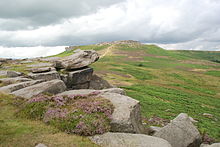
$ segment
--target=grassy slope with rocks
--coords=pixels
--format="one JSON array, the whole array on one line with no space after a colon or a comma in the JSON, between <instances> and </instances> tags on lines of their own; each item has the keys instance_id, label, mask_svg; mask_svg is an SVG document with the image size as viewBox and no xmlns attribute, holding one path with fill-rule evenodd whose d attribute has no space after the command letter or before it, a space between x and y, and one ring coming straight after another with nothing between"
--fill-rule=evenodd
<instances>
[{"instance_id":1,"label":"grassy slope with rocks","mask_svg":"<svg viewBox=\"0 0 220 147\"><path fill-rule=\"evenodd\" d=\"M128 95L140 101L141 103L143 120L147 123L152 122L147 120L154 117L153 124L159 125L172 119L180 113L183 112L187 113L199 122L195 124L197 125L201 133L206 133L211 137L215 138L217 142L220 141L220 78L220 52L186 51L168 51L153 45L141 45L137 44L127 45L116 45L97 45L79 46L80 49L93 49L98 51L101 55L106 54L100 60L92 65L96 73L111 83L116 85L125 89ZM73 135L67 135L59 132L58 130L43 124L41 122L15 118L13 115L17 109L4 102L3 98L6 97L1 95L1 108L0 121L4 121L5 125L0 125L0 130L5 130L0 132L0 138L3 146L10 142L11 144L19 142L21 144L25 142L28 134L29 138L27 145L39 142L48 143L54 146L54 142L49 140L55 140L59 138L60 142L58 143L71 143L76 146L82 146L84 145L93 146L87 139ZM5 65L3 66L8 66L8 69L27 73L27 65L36 64L35 63ZM63 57L73 54L72 50L53 56ZM203 116L203 113L208 113L213 115L209 117Z\"/></svg>"},{"instance_id":2,"label":"grassy slope with rocks","mask_svg":"<svg viewBox=\"0 0 220 147\"><path fill-rule=\"evenodd\" d=\"M220 71L220 52L196 51L171 51L165 50L154 45L131 45L114 45L108 53L96 63L92 65L96 73L113 84L114 84L125 89L128 95L140 101L142 108L142 114L145 121L151 118L158 118L171 120L181 112L187 113L199 122L195 124L197 125L201 133L206 133L211 137L216 139L216 141L220 141ZM93 49L102 54L106 51L109 46L91 45L93 46L79 46L80 49ZM214 115L210 117L204 116L203 113L208 113ZM65 52L58 55L61 56L67 53Z\"/></svg>"}]
</instances>

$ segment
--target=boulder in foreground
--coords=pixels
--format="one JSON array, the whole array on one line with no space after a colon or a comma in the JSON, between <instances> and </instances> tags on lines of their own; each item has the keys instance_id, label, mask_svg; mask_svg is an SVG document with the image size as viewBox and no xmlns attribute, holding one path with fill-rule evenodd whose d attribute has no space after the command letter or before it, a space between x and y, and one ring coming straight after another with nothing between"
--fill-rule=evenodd
<instances>
[{"instance_id":1,"label":"boulder in foreground","mask_svg":"<svg viewBox=\"0 0 220 147\"><path fill-rule=\"evenodd\" d=\"M52 81L45 82L38 84L28 87L21 89L12 93L12 94L17 96L26 98L30 98L37 95L45 93L56 94L63 92L66 90L66 87L63 81L61 80L50 80Z\"/></svg>"},{"instance_id":2,"label":"boulder in foreground","mask_svg":"<svg viewBox=\"0 0 220 147\"><path fill-rule=\"evenodd\" d=\"M201 137L199 132L197 129L190 120L188 115L184 113L182 113L180 114L166 126L161 129L157 132L156 132L154 136L162 138L168 141L172 146L173 147L199 147L201 143Z\"/></svg>"},{"instance_id":3,"label":"boulder in foreground","mask_svg":"<svg viewBox=\"0 0 220 147\"><path fill-rule=\"evenodd\" d=\"M55 68L62 69L70 70L82 68L87 66L95 62L99 59L99 56L97 52L93 50L88 50L84 51L79 49L80 50L76 50L74 54L63 58L54 62L56 63L54 64Z\"/></svg>"},{"instance_id":4,"label":"boulder in foreground","mask_svg":"<svg viewBox=\"0 0 220 147\"><path fill-rule=\"evenodd\" d=\"M119 133L118 133L106 133L102 135L98 135L91 137L90 138L91 141L101 146L106 147L171 147L171 146L166 140L159 138L146 135L140 134Z\"/></svg>"},{"instance_id":5,"label":"boulder in foreground","mask_svg":"<svg viewBox=\"0 0 220 147\"><path fill-rule=\"evenodd\" d=\"M210 145L204 144L203 144L199 147L220 147L220 143L215 143Z\"/></svg>"}]
</instances>

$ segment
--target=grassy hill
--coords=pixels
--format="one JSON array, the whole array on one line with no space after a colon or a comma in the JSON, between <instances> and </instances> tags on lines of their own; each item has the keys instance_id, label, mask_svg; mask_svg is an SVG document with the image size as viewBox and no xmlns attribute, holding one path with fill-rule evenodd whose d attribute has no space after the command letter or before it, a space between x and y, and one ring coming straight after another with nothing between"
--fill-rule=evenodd
<instances>
[{"instance_id":1,"label":"grassy hill","mask_svg":"<svg viewBox=\"0 0 220 147\"><path fill-rule=\"evenodd\" d=\"M142 114L145 119L143 120L148 120L150 118L160 118L161 120L172 119L181 112L187 113L199 122L195 124L197 125L201 133L206 133L220 142L220 62L220 52L194 51L171 51L165 50L154 45L127 44L114 44L112 45L99 45L79 46L80 49L93 49L98 51L102 56L99 61L92 65L96 73L111 83L116 85L125 89L128 95L140 101L142 108ZM72 54L71 51L56 55L61 57ZM205 112L214 115L208 117L203 115Z\"/></svg>"},{"instance_id":2,"label":"grassy hill","mask_svg":"<svg viewBox=\"0 0 220 147\"><path fill-rule=\"evenodd\" d=\"M89 49L95 49L101 56L99 61L91 65L94 69L95 73L107 80L111 83L125 89L128 95L140 101L141 105L143 120L147 125L161 125L174 118L180 113L187 113L197 121L196 125L202 133L206 133L211 137L216 139L216 141L220 141L220 56L220 52L192 51L171 51L165 50L154 45L133 44L107 44L80 46L76 47L84 50ZM10 96L0 94L0 146L16 145L19 146L32 146L36 143L42 142L52 146L58 146L61 144L66 144L74 146L95 146L88 139L73 135L68 135L37 121L25 120L13 116L17 110L10 103ZM9 63L4 65L9 70L13 70L21 72L28 73L29 65L36 64L43 61L34 60L32 63L20 63L14 64ZM67 51L52 57L63 57L73 54L73 51ZM209 116L203 116L204 113L212 114ZM55 140L58 140L59 145Z\"/></svg>"}]
</instances>

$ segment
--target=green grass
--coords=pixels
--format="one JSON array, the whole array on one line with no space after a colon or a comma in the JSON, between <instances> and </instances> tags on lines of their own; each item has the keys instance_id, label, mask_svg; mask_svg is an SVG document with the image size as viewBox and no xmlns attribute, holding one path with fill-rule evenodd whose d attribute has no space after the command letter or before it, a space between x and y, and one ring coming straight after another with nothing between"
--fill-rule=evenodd
<instances>
[{"instance_id":1,"label":"green grass","mask_svg":"<svg viewBox=\"0 0 220 147\"><path fill-rule=\"evenodd\" d=\"M219 52L209 52L187 51L168 51L153 45L130 46L128 45L117 45L113 50L123 51L123 56L115 54L103 58L96 63L92 65L97 73L99 73L113 84L117 84L126 90L128 95L140 101L142 110L142 116L148 118L156 116L166 119L173 119L180 113L187 113L195 119L198 120L197 126L201 132L207 132L209 136L214 138L220 142L220 81L219 76L220 64L215 61L220 60ZM126 57L135 57L137 53L142 59L137 61L128 59ZM204 113L209 113L213 115L213 118L208 118L202 115ZM115 76L118 75L129 75L133 78L128 78L121 76ZM132 85L127 85L122 83L132 83Z\"/></svg>"},{"instance_id":2,"label":"green grass","mask_svg":"<svg viewBox=\"0 0 220 147\"><path fill-rule=\"evenodd\" d=\"M17 112L17 108L12 105L12 99L13 97L8 95L2 94L0 94L0 145L1 147L12 146L20 147L29 146L34 146L39 143L43 143L48 146L65 146L82 147L86 146L91 147L96 147L96 145L90 142L87 138L74 135L69 135L65 133L60 132L59 130L53 127L49 126L46 125L39 121L35 121L14 117Z\"/></svg>"}]
</instances>

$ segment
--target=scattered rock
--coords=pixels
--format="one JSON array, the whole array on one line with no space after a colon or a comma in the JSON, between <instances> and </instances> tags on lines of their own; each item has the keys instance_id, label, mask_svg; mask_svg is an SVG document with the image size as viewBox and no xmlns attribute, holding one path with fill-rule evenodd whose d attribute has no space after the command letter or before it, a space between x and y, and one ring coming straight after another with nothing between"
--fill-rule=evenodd
<instances>
[{"instance_id":1,"label":"scattered rock","mask_svg":"<svg viewBox=\"0 0 220 147\"><path fill-rule=\"evenodd\" d=\"M22 73L14 71L7 71L7 77L18 77L22 75Z\"/></svg>"},{"instance_id":2,"label":"scattered rock","mask_svg":"<svg viewBox=\"0 0 220 147\"><path fill-rule=\"evenodd\" d=\"M171 146L166 140L159 138L146 135L140 134L119 133L110 133L110 132L102 135L98 135L91 137L90 138L91 141L101 146L106 147L171 147Z\"/></svg>"},{"instance_id":3,"label":"scattered rock","mask_svg":"<svg viewBox=\"0 0 220 147\"><path fill-rule=\"evenodd\" d=\"M12 84L16 83L21 82L31 81L32 79L20 77L16 77L14 78L4 78L0 79L0 82L7 84Z\"/></svg>"},{"instance_id":4,"label":"scattered rock","mask_svg":"<svg viewBox=\"0 0 220 147\"><path fill-rule=\"evenodd\" d=\"M44 67L40 68L37 68L31 69L31 72L34 73L42 73L46 72L55 71L55 68L51 67Z\"/></svg>"},{"instance_id":5,"label":"scattered rock","mask_svg":"<svg viewBox=\"0 0 220 147\"><path fill-rule=\"evenodd\" d=\"M77 89L88 89L89 87L89 83L92 77L93 71L93 69L88 67L88 68L83 69L71 72L69 72L67 78L67 82L66 84L68 88Z\"/></svg>"},{"instance_id":6,"label":"scattered rock","mask_svg":"<svg viewBox=\"0 0 220 147\"><path fill-rule=\"evenodd\" d=\"M34 80L30 81L24 82L8 85L0 88L0 92L9 93L13 92L20 89L30 86L43 82L43 80Z\"/></svg>"},{"instance_id":7,"label":"scattered rock","mask_svg":"<svg viewBox=\"0 0 220 147\"><path fill-rule=\"evenodd\" d=\"M208 113L203 113L203 116L210 118L213 118L213 115Z\"/></svg>"},{"instance_id":8,"label":"scattered rock","mask_svg":"<svg viewBox=\"0 0 220 147\"><path fill-rule=\"evenodd\" d=\"M53 80L49 81L38 84L28 87L18 90L12 93L13 94L17 96L26 98L30 98L34 96L38 96L37 95L45 93L56 94L63 92L66 90L66 87L63 81L61 80Z\"/></svg>"},{"instance_id":9,"label":"scattered rock","mask_svg":"<svg viewBox=\"0 0 220 147\"><path fill-rule=\"evenodd\" d=\"M146 129L143 127L142 122L141 116L140 107L139 101L136 100L131 98L130 97L115 93L107 93L109 92L99 95L102 97L111 101L115 108L113 113L112 116L112 120L110 124L111 126L111 132L115 132L134 133L141 133L139 134L145 133L147 134L148 133Z\"/></svg>"},{"instance_id":10,"label":"scattered rock","mask_svg":"<svg viewBox=\"0 0 220 147\"><path fill-rule=\"evenodd\" d=\"M111 85L105 80L95 74L91 77L90 86L89 88L92 89L99 90L109 88L113 88L113 86Z\"/></svg>"},{"instance_id":11,"label":"scattered rock","mask_svg":"<svg viewBox=\"0 0 220 147\"><path fill-rule=\"evenodd\" d=\"M220 143L215 143L211 145L205 144L201 144L201 146L199 147L220 147Z\"/></svg>"},{"instance_id":12,"label":"scattered rock","mask_svg":"<svg viewBox=\"0 0 220 147\"><path fill-rule=\"evenodd\" d=\"M157 132L156 132L154 136L162 138L168 141L172 146L173 147L199 147L201 142L201 137L199 132L197 129L190 120L188 115L183 113L180 114L166 126Z\"/></svg>"},{"instance_id":13,"label":"scattered rock","mask_svg":"<svg viewBox=\"0 0 220 147\"><path fill-rule=\"evenodd\" d=\"M7 71L5 70L1 70L0 72L0 76L7 76Z\"/></svg>"},{"instance_id":14,"label":"scattered rock","mask_svg":"<svg viewBox=\"0 0 220 147\"><path fill-rule=\"evenodd\" d=\"M96 51L92 50L85 50L87 51L80 50L76 50L74 54L63 58L54 62L56 63L54 64L55 68L62 69L70 70L82 68L87 66L95 62L99 59L98 53Z\"/></svg>"},{"instance_id":15,"label":"scattered rock","mask_svg":"<svg viewBox=\"0 0 220 147\"><path fill-rule=\"evenodd\" d=\"M41 79L49 81L52 80L56 79L60 79L60 76L58 72L56 71L49 71L51 72L39 73L31 73L27 75L33 79L37 80Z\"/></svg>"},{"instance_id":16,"label":"scattered rock","mask_svg":"<svg viewBox=\"0 0 220 147\"><path fill-rule=\"evenodd\" d=\"M44 144L40 143L35 146L36 147L48 147Z\"/></svg>"}]
</instances>

